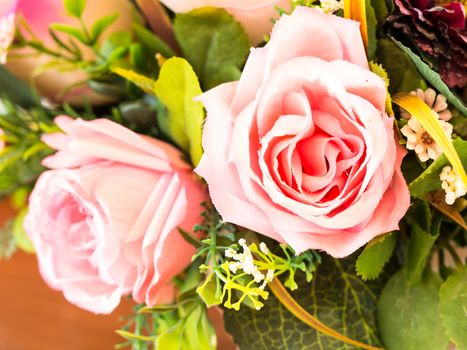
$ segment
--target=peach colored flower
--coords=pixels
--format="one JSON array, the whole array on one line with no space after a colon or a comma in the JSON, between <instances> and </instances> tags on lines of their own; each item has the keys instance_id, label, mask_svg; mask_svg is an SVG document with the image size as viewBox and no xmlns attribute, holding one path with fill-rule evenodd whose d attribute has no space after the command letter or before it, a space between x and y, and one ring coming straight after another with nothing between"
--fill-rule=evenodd
<instances>
[{"instance_id":1,"label":"peach colored flower","mask_svg":"<svg viewBox=\"0 0 467 350\"><path fill-rule=\"evenodd\" d=\"M205 153L196 171L207 180L212 201L224 220L246 227L291 245L298 253L308 249L321 249L337 258L347 256L376 236L398 228L398 223L409 207L409 191L399 168L405 151L395 140L393 120L385 114L386 89L383 80L369 70L364 48L357 22L326 14L319 10L299 6L290 16L284 16L275 24L269 43L263 48L253 49L239 82L227 83L203 94L200 98L207 110L207 119L203 133L203 146Z\"/></svg>"},{"instance_id":2,"label":"peach colored flower","mask_svg":"<svg viewBox=\"0 0 467 350\"><path fill-rule=\"evenodd\" d=\"M189 265L194 249L179 234L178 227L190 231L199 218L202 208L200 203L206 200L205 193L189 165L182 161L180 152L166 143L136 134L122 126L105 119L99 119L91 121L73 120L68 117L59 117L55 120L64 132L45 136L44 141L59 152L43 161L45 165L53 169L41 175L30 197L29 212L25 221L25 227L37 253L41 274L50 287L62 291L70 302L88 310L98 313L108 313L115 309L123 295L132 294L135 300L152 305L171 296L171 279Z\"/></svg>"}]
</instances>

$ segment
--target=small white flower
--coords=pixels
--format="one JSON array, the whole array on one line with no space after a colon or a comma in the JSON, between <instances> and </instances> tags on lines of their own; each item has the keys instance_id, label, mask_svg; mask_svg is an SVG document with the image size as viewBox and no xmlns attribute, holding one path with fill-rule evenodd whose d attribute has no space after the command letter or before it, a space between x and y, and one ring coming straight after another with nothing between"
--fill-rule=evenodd
<instances>
[{"instance_id":1,"label":"small white flower","mask_svg":"<svg viewBox=\"0 0 467 350\"><path fill-rule=\"evenodd\" d=\"M270 269L267 272L265 281L270 282L273 280L274 276L274 270Z\"/></svg>"},{"instance_id":2,"label":"small white flower","mask_svg":"<svg viewBox=\"0 0 467 350\"><path fill-rule=\"evenodd\" d=\"M454 169L450 166L445 166L442 170L440 174L440 179L442 182L441 186L445 192L445 200L448 205L453 205L456 199L466 195L467 191L466 187L461 178Z\"/></svg>"},{"instance_id":3,"label":"small white flower","mask_svg":"<svg viewBox=\"0 0 467 350\"><path fill-rule=\"evenodd\" d=\"M320 0L320 3L321 7L325 13L330 14L331 14L339 10L344 8L344 1L342 0Z\"/></svg>"},{"instance_id":4,"label":"small white flower","mask_svg":"<svg viewBox=\"0 0 467 350\"><path fill-rule=\"evenodd\" d=\"M411 117L406 125L401 128L401 133L407 138L406 149L415 151L420 161L425 162L431 159L435 160L442 154L442 150L415 118ZM436 114L438 121L450 140L453 130L453 126L449 123L443 120L439 120L437 114Z\"/></svg>"},{"instance_id":5,"label":"small white flower","mask_svg":"<svg viewBox=\"0 0 467 350\"><path fill-rule=\"evenodd\" d=\"M428 90L423 91L422 89L418 89L410 92L412 95L417 96L425 102L434 112L438 114L439 119L446 121L450 120L452 118L452 114L448 107L445 95L440 94L436 94L436 91L430 88L426 89ZM401 109L401 116L405 119L409 119L412 117L408 111Z\"/></svg>"},{"instance_id":6,"label":"small white flower","mask_svg":"<svg viewBox=\"0 0 467 350\"><path fill-rule=\"evenodd\" d=\"M261 242L259 246L261 252L267 255L269 254L269 250L264 242Z\"/></svg>"},{"instance_id":7,"label":"small white flower","mask_svg":"<svg viewBox=\"0 0 467 350\"><path fill-rule=\"evenodd\" d=\"M230 248L228 248L225 252L225 257L230 258L234 258L237 254L237 253L234 249Z\"/></svg>"}]
</instances>

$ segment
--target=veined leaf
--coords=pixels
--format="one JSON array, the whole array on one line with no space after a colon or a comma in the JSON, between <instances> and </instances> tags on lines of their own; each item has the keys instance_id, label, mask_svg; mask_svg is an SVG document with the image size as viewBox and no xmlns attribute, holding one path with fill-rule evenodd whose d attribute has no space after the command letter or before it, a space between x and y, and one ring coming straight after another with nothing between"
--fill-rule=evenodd
<instances>
[{"instance_id":1,"label":"veined leaf","mask_svg":"<svg viewBox=\"0 0 467 350\"><path fill-rule=\"evenodd\" d=\"M467 186L467 175L460 159L452 142L448 138L445 133L433 111L418 96L415 96L408 93L403 93L393 96L393 102L409 112L413 118L415 118L441 148L454 169L461 178L464 184Z\"/></svg>"},{"instance_id":2,"label":"veined leaf","mask_svg":"<svg viewBox=\"0 0 467 350\"><path fill-rule=\"evenodd\" d=\"M338 260L323 256L323 260L314 276L312 281L308 283L302 273L297 274L298 289L290 294L305 311L333 330L347 337L375 347L380 345L377 335L376 316L375 312L378 293L380 289L380 282L373 281L365 282L355 275L354 268L355 260ZM308 350L352 350L356 347L329 336L311 327L296 317L271 293L264 307L258 311L243 307L239 311L225 310L226 329L233 335L234 339L241 349L271 350L295 349Z\"/></svg>"},{"instance_id":3,"label":"veined leaf","mask_svg":"<svg viewBox=\"0 0 467 350\"><path fill-rule=\"evenodd\" d=\"M366 49L368 50L368 30L366 12L366 0L344 0L344 17L360 22L360 28L362 39Z\"/></svg>"},{"instance_id":4,"label":"veined leaf","mask_svg":"<svg viewBox=\"0 0 467 350\"><path fill-rule=\"evenodd\" d=\"M439 235L437 234L433 235L423 229L414 221L411 225L411 232L408 250L407 265L407 276L408 282L413 284L418 282L421 278L428 258L432 248Z\"/></svg>"}]
</instances>

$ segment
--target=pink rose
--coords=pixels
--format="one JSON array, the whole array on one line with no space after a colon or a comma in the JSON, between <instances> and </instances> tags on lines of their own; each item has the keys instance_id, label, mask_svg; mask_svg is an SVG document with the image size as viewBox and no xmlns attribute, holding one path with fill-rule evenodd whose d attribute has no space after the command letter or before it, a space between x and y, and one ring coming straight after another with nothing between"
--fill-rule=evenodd
<instances>
[{"instance_id":1,"label":"pink rose","mask_svg":"<svg viewBox=\"0 0 467 350\"><path fill-rule=\"evenodd\" d=\"M204 155L196 172L207 180L212 200L224 220L243 226L289 244L299 253L308 249L321 249L336 257L347 256L376 236L398 228L398 223L409 207L409 193L400 169L404 151L395 140L392 119L385 114L386 89L382 79L368 70L367 61L357 22L325 14L319 10L301 7L296 9L292 15L283 17L278 21L266 46L252 51L239 82L223 84L199 97L208 111L203 136Z\"/></svg>"},{"instance_id":2,"label":"pink rose","mask_svg":"<svg viewBox=\"0 0 467 350\"><path fill-rule=\"evenodd\" d=\"M265 35L269 34L273 24L273 19L279 18L279 13L276 7L281 8L285 10L289 10L291 6L291 0L182 0L161 0L161 2L175 12L187 12L196 8L208 6L223 8L235 17L245 28L253 44L262 42Z\"/></svg>"},{"instance_id":3,"label":"pink rose","mask_svg":"<svg viewBox=\"0 0 467 350\"><path fill-rule=\"evenodd\" d=\"M94 93L83 84L63 95L65 88L87 79L87 75L81 70L77 70L64 72L50 69L36 77L33 71L38 67L52 60L50 56L37 56L35 52L25 49L11 52L11 58L7 57L6 50L13 39L15 26L14 16L20 15L25 19L35 36L46 43L48 47L58 48L47 30L51 23L61 23L79 27L78 19L68 16L63 5L63 0L0 0L0 52L7 61L7 68L18 77L29 82L33 77L39 93L43 96L59 102L67 102L77 105L82 105L86 97L93 105L104 104L113 101L108 97ZM115 13L119 14L118 18L104 34L103 37L107 37L110 33L123 30L130 30L135 12L134 8L129 0L88 0L83 16L84 22L89 29L96 20ZM86 59L93 59L95 54L80 45L83 50ZM19 58L13 55L29 55L29 57Z\"/></svg>"},{"instance_id":4,"label":"pink rose","mask_svg":"<svg viewBox=\"0 0 467 350\"><path fill-rule=\"evenodd\" d=\"M189 265L194 249L179 234L178 227L191 231L194 224L198 222L202 208L200 204L206 200L205 192L188 165L182 161L180 152L166 143L139 135L109 120L99 119L91 121L75 120L62 116L55 120L64 132L45 136L44 141L59 152L43 161L45 165L56 170L45 171L40 177L30 197L29 212L25 221L25 228L36 250L41 274L50 287L62 291L70 302L88 310L98 313L108 313L115 309L123 295L132 294L136 301L153 305L170 291L171 279Z\"/></svg>"}]
</instances>

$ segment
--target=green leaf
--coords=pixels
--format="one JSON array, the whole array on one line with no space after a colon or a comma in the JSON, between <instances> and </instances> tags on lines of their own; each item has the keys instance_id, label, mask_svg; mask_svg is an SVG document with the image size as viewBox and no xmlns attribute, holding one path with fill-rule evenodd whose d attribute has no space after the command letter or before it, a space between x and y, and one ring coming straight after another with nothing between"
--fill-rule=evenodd
<instances>
[{"instance_id":1,"label":"green leaf","mask_svg":"<svg viewBox=\"0 0 467 350\"><path fill-rule=\"evenodd\" d=\"M78 18L81 18L83 12L86 5L86 0L63 0L64 6L66 11L70 16Z\"/></svg>"},{"instance_id":2,"label":"green leaf","mask_svg":"<svg viewBox=\"0 0 467 350\"><path fill-rule=\"evenodd\" d=\"M27 84L17 78L13 75L2 65L0 65L0 95L8 98L11 102L19 105L25 108L28 108L39 104L39 100L34 96L32 91Z\"/></svg>"},{"instance_id":3,"label":"green leaf","mask_svg":"<svg viewBox=\"0 0 467 350\"><path fill-rule=\"evenodd\" d=\"M144 27L137 23L134 23L132 27L134 34L136 38L146 49L150 51L151 56L155 56L155 54L159 53L166 58L170 58L174 56L174 52L173 51L168 44L167 44L153 33Z\"/></svg>"},{"instance_id":4,"label":"green leaf","mask_svg":"<svg viewBox=\"0 0 467 350\"><path fill-rule=\"evenodd\" d=\"M90 31L93 41L96 42L102 33L115 22L119 15L118 13L114 13L116 14L109 15L101 18L96 21L92 26Z\"/></svg>"},{"instance_id":5,"label":"green leaf","mask_svg":"<svg viewBox=\"0 0 467 350\"><path fill-rule=\"evenodd\" d=\"M412 61L417 68L420 73L439 93L443 94L452 105L456 108L465 116L467 116L467 108L458 96L456 96L442 80L438 73L433 70L425 63L421 60L419 56L412 52L411 49L405 46L400 42L393 38L391 39Z\"/></svg>"},{"instance_id":6,"label":"green leaf","mask_svg":"<svg viewBox=\"0 0 467 350\"><path fill-rule=\"evenodd\" d=\"M377 295L380 289L380 282L370 281L366 283L354 274L355 259L344 259L338 260L323 256L323 260L310 283L306 282L305 275L299 272L296 280L300 288L290 293L300 305L326 325L348 337L368 344L379 345L376 322L376 311ZM225 310L226 329L233 335L234 339L241 349L270 350L296 349L307 350L347 350L356 348L352 346L318 332L305 324L293 315L279 302L275 296L271 293L264 307L258 311L243 307L239 311Z\"/></svg>"},{"instance_id":7,"label":"green leaf","mask_svg":"<svg viewBox=\"0 0 467 350\"><path fill-rule=\"evenodd\" d=\"M448 340L444 332L439 314L439 299L438 292L442 281L439 276L427 270L422 280L413 285L408 283L405 269L401 269L390 279L382 291L378 305L378 322L382 339L387 350L418 350L422 349L439 350L447 350Z\"/></svg>"},{"instance_id":8,"label":"green leaf","mask_svg":"<svg viewBox=\"0 0 467 350\"><path fill-rule=\"evenodd\" d=\"M203 86L207 89L211 88L220 83L230 81L232 76L228 67L234 67L241 69L248 55L250 46L248 38L243 27L229 14L224 10L211 7L203 7L184 14L178 14L175 19L174 25L174 29L177 40L185 56L191 64L203 83ZM224 76L220 75L221 69L228 73Z\"/></svg>"},{"instance_id":9,"label":"green leaf","mask_svg":"<svg viewBox=\"0 0 467 350\"><path fill-rule=\"evenodd\" d=\"M24 207L16 217L13 223L13 236L15 240L17 247L24 251L28 253L34 253L35 251L34 247L27 234L24 228L24 221L26 214L27 216L28 209Z\"/></svg>"},{"instance_id":10,"label":"green leaf","mask_svg":"<svg viewBox=\"0 0 467 350\"><path fill-rule=\"evenodd\" d=\"M409 188L411 195L415 197L422 198L427 193L434 190L441 189L441 185L440 174L444 166L451 165L443 153L439 158L432 163L423 173L412 182L410 183ZM459 138L452 141L455 149L461 160L463 167L467 169L467 142Z\"/></svg>"},{"instance_id":11,"label":"green leaf","mask_svg":"<svg viewBox=\"0 0 467 350\"><path fill-rule=\"evenodd\" d=\"M101 54L105 57L109 57L116 50L122 48L128 48L132 42L132 38L130 33L126 32L114 32L106 38L102 45L101 45L99 50Z\"/></svg>"},{"instance_id":12,"label":"green leaf","mask_svg":"<svg viewBox=\"0 0 467 350\"><path fill-rule=\"evenodd\" d=\"M197 76L188 62L182 58L174 57L165 62L162 67L160 73L159 78L156 83L154 89L156 95L166 108L168 112L168 116L158 115L160 128L164 131L183 149L189 152L193 164L196 166L201 158L202 152L201 142L202 126L204 118L204 111L202 103L193 99L202 93Z\"/></svg>"},{"instance_id":13,"label":"green leaf","mask_svg":"<svg viewBox=\"0 0 467 350\"><path fill-rule=\"evenodd\" d=\"M201 303L191 308L185 317L180 319L176 324L158 336L155 344L157 349L184 350L214 350L216 341L214 329L207 318L206 309L201 306Z\"/></svg>"},{"instance_id":14,"label":"green leaf","mask_svg":"<svg viewBox=\"0 0 467 350\"><path fill-rule=\"evenodd\" d=\"M467 267L465 264L461 270L450 276L442 285L439 293L440 297L440 314L448 336L456 345L458 350L463 350L467 349L467 325L466 321L467 299Z\"/></svg>"},{"instance_id":15,"label":"green leaf","mask_svg":"<svg viewBox=\"0 0 467 350\"><path fill-rule=\"evenodd\" d=\"M391 40L387 39L382 39L378 41L378 47L377 52L378 62L382 64L388 73L390 82L389 89L391 94L403 91L409 92L418 88L425 87L426 85L423 79L410 59L402 51L397 48Z\"/></svg>"},{"instance_id":16,"label":"green leaf","mask_svg":"<svg viewBox=\"0 0 467 350\"><path fill-rule=\"evenodd\" d=\"M50 25L50 29L60 32L64 33L76 38L77 39L81 42L85 44L89 43L84 33L79 29L72 26L60 23L54 23Z\"/></svg>"},{"instance_id":17,"label":"green leaf","mask_svg":"<svg viewBox=\"0 0 467 350\"><path fill-rule=\"evenodd\" d=\"M214 274L209 274L205 280L196 290L196 291L205 303L207 307L218 305L222 303L222 298L218 290L217 283L215 277L213 280Z\"/></svg>"},{"instance_id":18,"label":"green leaf","mask_svg":"<svg viewBox=\"0 0 467 350\"><path fill-rule=\"evenodd\" d=\"M365 0L366 17L367 21L368 35L368 58L373 59L376 53L377 47L376 29L377 25L377 20L374 8L373 8L371 0Z\"/></svg>"},{"instance_id":19,"label":"green leaf","mask_svg":"<svg viewBox=\"0 0 467 350\"><path fill-rule=\"evenodd\" d=\"M111 71L120 76L131 82L147 93L153 94L156 85L156 81L143 75L137 73L131 70L126 69L121 67L111 67Z\"/></svg>"},{"instance_id":20,"label":"green leaf","mask_svg":"<svg viewBox=\"0 0 467 350\"><path fill-rule=\"evenodd\" d=\"M430 255L431 250L439 235L432 235L423 229L415 222L413 222L411 228L411 234L408 248L407 265L407 278L410 283L417 283L421 278L426 265L427 260Z\"/></svg>"},{"instance_id":21,"label":"green leaf","mask_svg":"<svg viewBox=\"0 0 467 350\"><path fill-rule=\"evenodd\" d=\"M369 242L363 251L359 256L356 263L356 271L364 280L375 279L381 274L385 265L391 257L396 244L396 238L394 233L389 233L376 238Z\"/></svg>"},{"instance_id":22,"label":"green leaf","mask_svg":"<svg viewBox=\"0 0 467 350\"><path fill-rule=\"evenodd\" d=\"M389 13L387 5L385 0L371 0L371 4L374 10L376 18L378 22L378 24L382 24L388 15Z\"/></svg>"}]
</instances>

